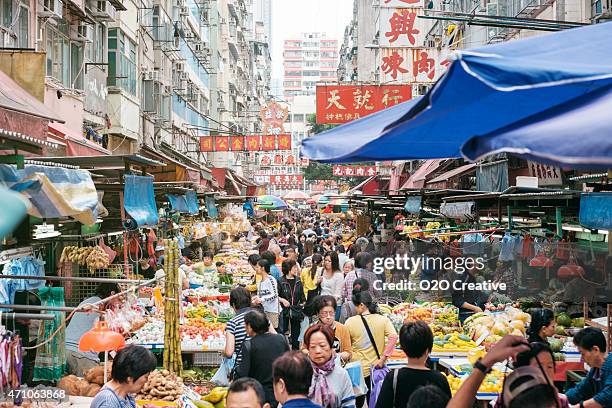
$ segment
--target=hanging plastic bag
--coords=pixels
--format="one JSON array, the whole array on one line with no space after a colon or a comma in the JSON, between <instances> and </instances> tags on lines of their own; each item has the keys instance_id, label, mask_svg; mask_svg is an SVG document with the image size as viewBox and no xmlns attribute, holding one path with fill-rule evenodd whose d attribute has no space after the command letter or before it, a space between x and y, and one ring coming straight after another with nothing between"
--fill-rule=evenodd
<instances>
[{"instance_id":1,"label":"hanging plastic bag","mask_svg":"<svg viewBox=\"0 0 612 408\"><path fill-rule=\"evenodd\" d=\"M108 255L109 259L109 264L113 262L117 254L113 249L107 246L102 238L100 238L98 246Z\"/></svg>"},{"instance_id":2,"label":"hanging plastic bag","mask_svg":"<svg viewBox=\"0 0 612 408\"><path fill-rule=\"evenodd\" d=\"M368 407L375 407L378 396L382 388L383 382L386 376L389 372L389 368L385 366L381 368L378 368L374 365L371 366L370 379L371 384L370 391L370 398L368 402Z\"/></svg>"},{"instance_id":3,"label":"hanging plastic bag","mask_svg":"<svg viewBox=\"0 0 612 408\"><path fill-rule=\"evenodd\" d=\"M231 369L230 365L232 361L236 361L233 358L231 359L224 358L219 368L215 374L210 381L219 386L225 387L229 386L230 382L229 376L230 378Z\"/></svg>"},{"instance_id":4,"label":"hanging plastic bag","mask_svg":"<svg viewBox=\"0 0 612 408\"><path fill-rule=\"evenodd\" d=\"M353 388L356 397L358 397L366 394L368 390L363 374L361 362L359 361L355 361L353 362L347 363L344 367L349 375Z\"/></svg>"}]
</instances>

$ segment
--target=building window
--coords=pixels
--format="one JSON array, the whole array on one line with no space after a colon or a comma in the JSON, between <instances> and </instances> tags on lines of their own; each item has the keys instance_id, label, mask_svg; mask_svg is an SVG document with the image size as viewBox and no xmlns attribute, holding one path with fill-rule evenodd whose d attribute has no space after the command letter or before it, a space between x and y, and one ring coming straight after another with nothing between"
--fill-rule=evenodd
<instances>
[{"instance_id":1,"label":"building window","mask_svg":"<svg viewBox=\"0 0 612 408\"><path fill-rule=\"evenodd\" d=\"M19 11L18 25L16 29L18 46L20 48L29 48L30 45L29 40L29 29L30 13L29 8L20 4Z\"/></svg>"},{"instance_id":2,"label":"building window","mask_svg":"<svg viewBox=\"0 0 612 408\"><path fill-rule=\"evenodd\" d=\"M316 71L312 70L314 71L304 71L303 74L305 76L320 76L320 72L318 71Z\"/></svg>"},{"instance_id":3,"label":"building window","mask_svg":"<svg viewBox=\"0 0 612 408\"><path fill-rule=\"evenodd\" d=\"M60 24L58 30L49 26L46 29L46 54L47 58L46 67L46 75L52 77L60 82L67 88L83 89L83 45L79 42L71 42L66 34L68 28L67 24Z\"/></svg>"},{"instance_id":4,"label":"building window","mask_svg":"<svg viewBox=\"0 0 612 408\"><path fill-rule=\"evenodd\" d=\"M136 94L136 85L137 81L136 66L136 44L132 41L118 28L108 29L108 53L109 73L107 81L108 86L117 86L135 97Z\"/></svg>"},{"instance_id":5,"label":"building window","mask_svg":"<svg viewBox=\"0 0 612 408\"><path fill-rule=\"evenodd\" d=\"M337 56L336 52L322 52L321 54L321 58L336 58Z\"/></svg>"},{"instance_id":6,"label":"building window","mask_svg":"<svg viewBox=\"0 0 612 408\"><path fill-rule=\"evenodd\" d=\"M302 72L300 71L286 71L285 74L285 76L302 76Z\"/></svg>"},{"instance_id":7,"label":"building window","mask_svg":"<svg viewBox=\"0 0 612 408\"><path fill-rule=\"evenodd\" d=\"M592 0L591 5L592 3L592 16L597 16L601 14L602 12L602 1L600 0Z\"/></svg>"},{"instance_id":8,"label":"building window","mask_svg":"<svg viewBox=\"0 0 612 408\"><path fill-rule=\"evenodd\" d=\"M106 41L106 28L104 24L98 23L88 28L93 29L92 33L91 42L87 43L85 51L85 58L93 62L99 63L103 63L105 59L104 58L105 53L104 53Z\"/></svg>"}]
</instances>

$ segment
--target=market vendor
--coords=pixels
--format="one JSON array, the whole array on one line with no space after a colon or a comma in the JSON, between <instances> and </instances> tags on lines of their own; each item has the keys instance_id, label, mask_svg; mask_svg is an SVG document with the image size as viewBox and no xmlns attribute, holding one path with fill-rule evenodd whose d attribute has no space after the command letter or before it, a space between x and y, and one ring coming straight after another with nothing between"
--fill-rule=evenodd
<instances>
[{"instance_id":1,"label":"market vendor","mask_svg":"<svg viewBox=\"0 0 612 408\"><path fill-rule=\"evenodd\" d=\"M153 279L155 275L156 270L155 267L151 266L150 260L145 258L139 261L140 268L140 272L139 274L143 276L145 280Z\"/></svg>"},{"instance_id":2,"label":"market vendor","mask_svg":"<svg viewBox=\"0 0 612 408\"><path fill-rule=\"evenodd\" d=\"M162 245L157 245L155 249L155 253L154 257L150 262L151 266L154 267L157 265L164 265L165 253L165 247Z\"/></svg>"},{"instance_id":3,"label":"market vendor","mask_svg":"<svg viewBox=\"0 0 612 408\"><path fill-rule=\"evenodd\" d=\"M487 299L484 293L477 289L469 289L469 284L476 284L476 279L475 277L477 270L476 267L466 268L466 271L460 274L451 271L450 276L453 276L452 281L450 282L452 290L451 292L453 305L459 308L459 320L462 322L472 314L482 312Z\"/></svg>"},{"instance_id":4,"label":"market vendor","mask_svg":"<svg viewBox=\"0 0 612 408\"><path fill-rule=\"evenodd\" d=\"M84 372L100 364L100 360L97 353L80 351L78 346L81 338L84 334L93 328L95 324L99 319L99 313L92 307L87 306L101 301L121 291L116 283L100 283L96 289L95 295L84 300L78 305L79 309L83 308L88 311L76 312L71 319L66 329L66 360L68 374L73 374L79 377L83 377ZM102 311L114 305L118 301L114 300L101 304L98 310Z\"/></svg>"},{"instance_id":5,"label":"market vendor","mask_svg":"<svg viewBox=\"0 0 612 408\"><path fill-rule=\"evenodd\" d=\"M179 282L181 282L181 290L189 289L189 281L188 277L189 267L185 263L184 258L180 258L179 263L180 264L179 269ZM165 287L165 282L164 278L166 274L163 268L163 265L159 265L156 273L154 278L159 279L156 286Z\"/></svg>"},{"instance_id":6,"label":"market vendor","mask_svg":"<svg viewBox=\"0 0 612 408\"><path fill-rule=\"evenodd\" d=\"M612 407L612 357L608 352L606 345L606 337L600 329L591 327L587 327L575 334L573 341L579 351L584 362L591 367L586 377L573 388L567 391L566 395L573 408L583 407L587 408Z\"/></svg>"}]
</instances>

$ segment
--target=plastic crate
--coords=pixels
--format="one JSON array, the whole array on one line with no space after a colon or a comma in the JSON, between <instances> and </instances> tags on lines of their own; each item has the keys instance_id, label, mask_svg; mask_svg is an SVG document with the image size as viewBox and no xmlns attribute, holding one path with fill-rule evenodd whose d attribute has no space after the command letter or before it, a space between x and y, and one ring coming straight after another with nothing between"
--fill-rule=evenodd
<instances>
[{"instance_id":1,"label":"plastic crate","mask_svg":"<svg viewBox=\"0 0 612 408\"><path fill-rule=\"evenodd\" d=\"M219 367L222 362L222 355L217 351L206 351L202 352L198 352L194 353L193 362L193 366L206 367Z\"/></svg>"}]
</instances>

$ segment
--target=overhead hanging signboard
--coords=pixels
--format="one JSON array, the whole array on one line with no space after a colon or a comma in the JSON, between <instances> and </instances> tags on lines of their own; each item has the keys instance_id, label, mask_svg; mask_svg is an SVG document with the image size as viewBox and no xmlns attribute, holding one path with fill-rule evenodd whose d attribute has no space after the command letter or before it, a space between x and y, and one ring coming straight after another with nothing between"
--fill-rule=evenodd
<instances>
[{"instance_id":1,"label":"overhead hanging signboard","mask_svg":"<svg viewBox=\"0 0 612 408\"><path fill-rule=\"evenodd\" d=\"M529 175L533 177L537 177L538 181L538 186L561 186L563 183L562 172L561 168L549 165L528 161Z\"/></svg>"},{"instance_id":2,"label":"overhead hanging signboard","mask_svg":"<svg viewBox=\"0 0 612 408\"><path fill-rule=\"evenodd\" d=\"M200 136L200 152L225 152L230 151L237 152L260 151L291 150L291 135L287 134L280 134L276 135L254 135L244 136L240 135L234 136Z\"/></svg>"},{"instance_id":3,"label":"overhead hanging signboard","mask_svg":"<svg viewBox=\"0 0 612 408\"><path fill-rule=\"evenodd\" d=\"M379 5L383 8L423 8L424 0L381 0Z\"/></svg>"},{"instance_id":4,"label":"overhead hanging signboard","mask_svg":"<svg viewBox=\"0 0 612 408\"><path fill-rule=\"evenodd\" d=\"M408 85L316 85L316 122L322 124L340 124L352 121L411 99L412 95L412 87Z\"/></svg>"},{"instance_id":5,"label":"overhead hanging signboard","mask_svg":"<svg viewBox=\"0 0 612 408\"><path fill-rule=\"evenodd\" d=\"M387 82L418 83L432 83L438 80L446 71L451 62L449 58L450 51L446 50L440 50L433 48L385 48L381 50L382 54L379 68L381 76L381 81Z\"/></svg>"},{"instance_id":6,"label":"overhead hanging signboard","mask_svg":"<svg viewBox=\"0 0 612 408\"><path fill-rule=\"evenodd\" d=\"M332 169L333 175L339 177L371 177L377 175L377 170L376 166L368 166L352 165L348 166L344 165L334 165Z\"/></svg>"},{"instance_id":7,"label":"overhead hanging signboard","mask_svg":"<svg viewBox=\"0 0 612 408\"><path fill-rule=\"evenodd\" d=\"M421 47L425 46L426 38L434 23L434 20L419 18L418 16L425 14L422 8L382 8L380 11L380 22L381 26L380 47Z\"/></svg>"}]
</instances>

